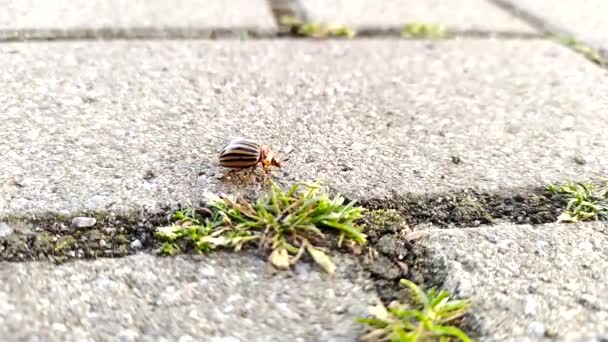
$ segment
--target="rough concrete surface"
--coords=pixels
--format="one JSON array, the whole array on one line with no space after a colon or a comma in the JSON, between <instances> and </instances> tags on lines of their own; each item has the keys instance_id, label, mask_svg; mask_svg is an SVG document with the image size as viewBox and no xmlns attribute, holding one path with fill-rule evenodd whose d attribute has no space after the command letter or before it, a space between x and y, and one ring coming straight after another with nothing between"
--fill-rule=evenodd
<instances>
[{"instance_id":1,"label":"rough concrete surface","mask_svg":"<svg viewBox=\"0 0 608 342\"><path fill-rule=\"evenodd\" d=\"M581 41L591 45L595 48L602 50L603 54L608 58L608 22L606 18L608 15L608 2L601 0L560 0L557 6L555 1L547 0L496 0L496 2L511 5L516 11L520 11L527 15L531 16L540 22L541 26L545 29L555 33L571 35Z\"/></svg>"},{"instance_id":2,"label":"rough concrete surface","mask_svg":"<svg viewBox=\"0 0 608 342\"><path fill-rule=\"evenodd\" d=\"M422 258L418 260L418 270L436 280L445 279L442 286L460 296L473 298L472 313L475 325L482 335L479 341L541 341L546 334L558 341L600 341L608 338L608 223L587 223L582 224L552 224L536 226L500 226L453 230L430 230L425 238L418 241L415 250Z\"/></svg>"},{"instance_id":3,"label":"rough concrete surface","mask_svg":"<svg viewBox=\"0 0 608 342\"><path fill-rule=\"evenodd\" d=\"M55 267L44 263L0 263L0 335L4 341L199 341L227 342L248 341L354 341L361 332L361 326L355 322L356 317L367 314L368 306L376 303L372 285L362 274L351 259L337 258L337 274L333 277L319 272L317 268L307 263L299 264L293 274L267 272L265 259L250 256L220 253L205 257L156 258L147 254L117 259L101 259L91 262L74 262Z\"/></svg>"},{"instance_id":4,"label":"rough concrete surface","mask_svg":"<svg viewBox=\"0 0 608 342\"><path fill-rule=\"evenodd\" d=\"M343 0L335 1L313 0L300 0L301 5L306 11L309 20L315 20L342 23L357 28L402 28L405 24L414 23L421 23L445 25L449 29L466 31L471 30L516 32L521 33L534 33L535 31L524 22L501 9L484 0L427 0L423 1L411 0L394 0L377 2L365 0Z\"/></svg>"},{"instance_id":5,"label":"rough concrete surface","mask_svg":"<svg viewBox=\"0 0 608 342\"><path fill-rule=\"evenodd\" d=\"M131 42L3 44L0 49L4 72L0 73L0 117L1 125L0 215L50 210L67 213L81 209L95 210L131 208L200 200L206 190L229 192L259 190L263 182L244 173L221 179L226 170L217 166L217 153L228 138L242 135L268 144L282 156L291 151L282 169L273 171L275 181L284 184L321 179L347 196L362 199L385 197L411 192L433 193L473 186L488 190L544 185L550 181L578 180L604 176L608 170L608 122L600 116L608 110L608 73L565 47L543 41L450 40L436 43L398 40L317 41Z\"/></svg>"},{"instance_id":6,"label":"rough concrete surface","mask_svg":"<svg viewBox=\"0 0 608 342\"><path fill-rule=\"evenodd\" d=\"M162 36L167 32L189 36L203 30L220 29L237 31L247 29L261 33L274 33L277 28L267 3L263 0L180 0L176 1L150 0L113 0L109 1L97 0L48 0L44 1L28 0L0 0L0 38L37 36L50 37L77 36L86 31L102 33L122 32L123 35L136 34L154 34ZM232 9L227 11L227 6Z\"/></svg>"}]
</instances>

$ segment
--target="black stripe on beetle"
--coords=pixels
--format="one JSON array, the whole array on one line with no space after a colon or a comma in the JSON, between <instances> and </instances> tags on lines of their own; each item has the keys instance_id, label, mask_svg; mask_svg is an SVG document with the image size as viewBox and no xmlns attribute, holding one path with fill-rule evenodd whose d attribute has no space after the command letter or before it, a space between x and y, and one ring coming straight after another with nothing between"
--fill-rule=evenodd
<instances>
[{"instance_id":1,"label":"black stripe on beetle","mask_svg":"<svg viewBox=\"0 0 608 342\"><path fill-rule=\"evenodd\" d=\"M246 168L256 166L259 162L264 166L270 165L280 167L280 161L276 158L274 153L268 146L259 144L253 141L242 139L236 139L229 142L221 151L219 157L219 163L223 166L233 168Z\"/></svg>"}]
</instances>

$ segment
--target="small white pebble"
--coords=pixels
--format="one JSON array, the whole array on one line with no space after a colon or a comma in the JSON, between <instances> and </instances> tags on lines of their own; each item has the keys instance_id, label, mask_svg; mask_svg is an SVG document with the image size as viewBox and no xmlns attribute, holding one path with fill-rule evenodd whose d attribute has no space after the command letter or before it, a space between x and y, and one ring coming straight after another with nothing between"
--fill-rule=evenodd
<instances>
[{"instance_id":1,"label":"small white pebble","mask_svg":"<svg viewBox=\"0 0 608 342\"><path fill-rule=\"evenodd\" d=\"M0 237L5 237L13 233L13 228L11 227L7 224L3 222L0 222Z\"/></svg>"},{"instance_id":2,"label":"small white pebble","mask_svg":"<svg viewBox=\"0 0 608 342\"><path fill-rule=\"evenodd\" d=\"M541 323L537 321L533 321L528 325L528 329L530 333L536 336L540 337L544 336L546 331L545 326Z\"/></svg>"},{"instance_id":3,"label":"small white pebble","mask_svg":"<svg viewBox=\"0 0 608 342\"><path fill-rule=\"evenodd\" d=\"M193 342L195 341L194 338L193 338L189 335L185 335L181 336L178 340L178 342Z\"/></svg>"},{"instance_id":4,"label":"small white pebble","mask_svg":"<svg viewBox=\"0 0 608 342\"><path fill-rule=\"evenodd\" d=\"M142 244L140 240L139 239L135 239L137 240L132 241L130 245L132 249L138 249L142 248Z\"/></svg>"},{"instance_id":5,"label":"small white pebble","mask_svg":"<svg viewBox=\"0 0 608 342\"><path fill-rule=\"evenodd\" d=\"M139 337L139 333L137 331L129 329L125 329L118 333L118 338L121 342L124 341L126 342L131 341L135 341Z\"/></svg>"},{"instance_id":6,"label":"small white pebble","mask_svg":"<svg viewBox=\"0 0 608 342\"><path fill-rule=\"evenodd\" d=\"M53 323L52 326L52 330L60 332L67 332L67 328L64 324L58 323Z\"/></svg>"},{"instance_id":7,"label":"small white pebble","mask_svg":"<svg viewBox=\"0 0 608 342\"><path fill-rule=\"evenodd\" d=\"M216 277L216 272L214 268L209 266L201 266L199 270L199 272L202 276L210 278L212 278Z\"/></svg>"},{"instance_id":8,"label":"small white pebble","mask_svg":"<svg viewBox=\"0 0 608 342\"><path fill-rule=\"evenodd\" d=\"M72 226L78 228L83 228L90 227L94 226L97 222L95 218L91 217L74 217L72 221Z\"/></svg>"}]
</instances>

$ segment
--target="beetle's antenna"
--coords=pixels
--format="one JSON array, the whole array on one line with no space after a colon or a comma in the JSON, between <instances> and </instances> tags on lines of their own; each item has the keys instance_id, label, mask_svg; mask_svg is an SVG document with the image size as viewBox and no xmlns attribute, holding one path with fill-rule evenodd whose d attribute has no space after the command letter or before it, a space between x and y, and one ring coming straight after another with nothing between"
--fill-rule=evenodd
<instances>
[{"instance_id":1,"label":"beetle's antenna","mask_svg":"<svg viewBox=\"0 0 608 342\"><path fill-rule=\"evenodd\" d=\"M281 157L282 161L286 161L290 160L290 156L289 155L295 150L294 148L290 148L285 154L285 158Z\"/></svg>"}]
</instances>

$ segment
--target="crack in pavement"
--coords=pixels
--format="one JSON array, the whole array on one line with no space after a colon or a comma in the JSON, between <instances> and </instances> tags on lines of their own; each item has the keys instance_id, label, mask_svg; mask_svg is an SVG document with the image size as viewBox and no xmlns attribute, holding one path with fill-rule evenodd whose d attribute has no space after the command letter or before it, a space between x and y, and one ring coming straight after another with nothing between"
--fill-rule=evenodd
<instances>
[{"instance_id":1,"label":"crack in pavement","mask_svg":"<svg viewBox=\"0 0 608 342\"><path fill-rule=\"evenodd\" d=\"M296 39L327 40L328 38L321 39L310 37L287 31L274 33L262 32L253 28L226 28L208 29L176 28L162 28L158 29L141 27L124 29L120 28L80 29L36 29L0 30L0 43L61 41L130 40L217 40L244 39L248 40L265 39ZM453 30L447 29L446 36L442 40L458 38L518 39L527 39L531 40L543 38L542 34L502 31L466 30ZM402 27L369 27L356 30L356 35L347 39L387 38L402 37ZM409 38L403 37L403 39L414 39L431 40L428 38Z\"/></svg>"},{"instance_id":2,"label":"crack in pavement","mask_svg":"<svg viewBox=\"0 0 608 342\"><path fill-rule=\"evenodd\" d=\"M0 229L0 260L15 261L52 260L61 262L73 259L105 257L119 257L143 251L150 252L160 247L161 242L153 236L155 228L170 223L173 211L169 207L153 212L128 212L118 214L114 212L77 212L69 216L50 213L30 216L11 215L0 219L5 229ZM510 222L516 224L538 224L555 222L564 206L563 199L542 188L516 189L494 193L484 192L473 189L447 193L420 195L395 195L389 199L371 199L357 202L367 210L366 217L371 218L378 214L393 210L400 215L398 221L415 230L421 230L428 226L443 228L462 228L493 224L499 222ZM97 221L92 227L80 228L73 223L73 217L93 217ZM371 229L378 239L384 234L396 233L389 228L382 228L378 235L377 223L371 223ZM372 221L363 219L364 224ZM376 239L372 238L372 246Z\"/></svg>"},{"instance_id":3,"label":"crack in pavement","mask_svg":"<svg viewBox=\"0 0 608 342\"><path fill-rule=\"evenodd\" d=\"M386 306L393 300L405 298L407 292L398 282L403 278L420 280L420 261L425 258L424 249L415 251L416 239L408 240L407 236L414 231L420 231L423 236L429 226L437 228L454 229L494 224L498 221L516 224L538 224L555 222L564 205L563 199L542 188L530 188L490 193L472 189L448 193L420 195L396 195L390 199L367 200L358 203L367 209L361 223L365 224L368 237L368 249L356 256L367 275L374 285L374 291ZM22 262L43 260L60 263L81 259L95 259L101 257L122 257L139 253L154 253L163 243L154 237L154 228L171 223L172 211L167 208L154 212L142 212L122 213L79 212L69 216L49 214L34 216L15 216L0 218L0 261ZM478 334L475 316L468 315L464 327L472 337ZM87 227L79 227L74 217L93 217L97 221ZM446 275L440 272L431 279L421 279L423 283L441 284ZM262 258L261 254L253 248L244 248L243 252ZM337 255L343 252L334 251Z\"/></svg>"}]
</instances>

